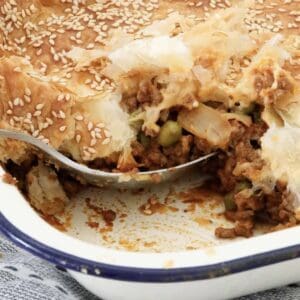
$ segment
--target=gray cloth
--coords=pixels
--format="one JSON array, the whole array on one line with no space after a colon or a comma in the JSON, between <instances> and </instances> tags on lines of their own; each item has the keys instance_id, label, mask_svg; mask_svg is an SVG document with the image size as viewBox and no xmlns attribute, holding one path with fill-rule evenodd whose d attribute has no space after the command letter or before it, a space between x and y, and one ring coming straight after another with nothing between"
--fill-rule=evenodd
<instances>
[{"instance_id":1,"label":"gray cloth","mask_svg":"<svg viewBox=\"0 0 300 300\"><path fill-rule=\"evenodd\" d=\"M0 262L0 300L62 300L100 300L83 288L64 271L59 269L45 261L33 256L26 252L18 248L1 236L0 237L0 251L1 255ZM300 284L295 284L289 286L239 298L238 300L264 300L268 299L277 300L293 300L300 299Z\"/></svg>"}]
</instances>

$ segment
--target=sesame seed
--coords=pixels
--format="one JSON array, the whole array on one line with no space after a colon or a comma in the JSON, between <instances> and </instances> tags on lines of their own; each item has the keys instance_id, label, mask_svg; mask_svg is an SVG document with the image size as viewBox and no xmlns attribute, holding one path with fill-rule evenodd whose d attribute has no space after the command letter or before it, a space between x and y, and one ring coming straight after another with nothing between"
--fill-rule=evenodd
<instances>
[{"instance_id":1,"label":"sesame seed","mask_svg":"<svg viewBox=\"0 0 300 300\"><path fill-rule=\"evenodd\" d=\"M87 150L89 153L94 154L96 153L96 150L94 148L88 147Z\"/></svg>"},{"instance_id":2,"label":"sesame seed","mask_svg":"<svg viewBox=\"0 0 300 300\"><path fill-rule=\"evenodd\" d=\"M31 90L29 88L25 88L25 95L27 96L31 96Z\"/></svg>"},{"instance_id":3,"label":"sesame seed","mask_svg":"<svg viewBox=\"0 0 300 300\"><path fill-rule=\"evenodd\" d=\"M83 150L84 157L82 158L86 160L87 160L91 157L91 153L86 150Z\"/></svg>"},{"instance_id":4,"label":"sesame seed","mask_svg":"<svg viewBox=\"0 0 300 300\"><path fill-rule=\"evenodd\" d=\"M92 122L89 122L87 127L89 132L90 131L94 128L92 127L94 127Z\"/></svg>"},{"instance_id":5,"label":"sesame seed","mask_svg":"<svg viewBox=\"0 0 300 300\"><path fill-rule=\"evenodd\" d=\"M63 101L65 97L64 94L60 94L59 96L58 94L57 101Z\"/></svg>"},{"instance_id":6,"label":"sesame seed","mask_svg":"<svg viewBox=\"0 0 300 300\"><path fill-rule=\"evenodd\" d=\"M92 147L96 145L97 144L97 140L96 139L92 139L90 145Z\"/></svg>"},{"instance_id":7,"label":"sesame seed","mask_svg":"<svg viewBox=\"0 0 300 300\"><path fill-rule=\"evenodd\" d=\"M60 109L59 114L61 119L65 119L66 117L65 113L61 110Z\"/></svg>"},{"instance_id":8,"label":"sesame seed","mask_svg":"<svg viewBox=\"0 0 300 300\"><path fill-rule=\"evenodd\" d=\"M35 110L42 110L45 105L44 103L39 103L41 104L37 104L35 108L37 109Z\"/></svg>"},{"instance_id":9,"label":"sesame seed","mask_svg":"<svg viewBox=\"0 0 300 300\"><path fill-rule=\"evenodd\" d=\"M77 134L76 137L76 142L79 143L80 143L81 139L81 135Z\"/></svg>"},{"instance_id":10,"label":"sesame seed","mask_svg":"<svg viewBox=\"0 0 300 300\"><path fill-rule=\"evenodd\" d=\"M96 131L95 136L97 139L101 139L102 137L103 136L99 133L97 132Z\"/></svg>"},{"instance_id":11,"label":"sesame seed","mask_svg":"<svg viewBox=\"0 0 300 300\"><path fill-rule=\"evenodd\" d=\"M84 119L83 116L80 115L76 115L75 118L75 120L80 121L82 121Z\"/></svg>"},{"instance_id":12,"label":"sesame seed","mask_svg":"<svg viewBox=\"0 0 300 300\"><path fill-rule=\"evenodd\" d=\"M86 48L89 49L93 49L95 46L95 44L93 43L89 43L91 44L88 44Z\"/></svg>"},{"instance_id":13,"label":"sesame seed","mask_svg":"<svg viewBox=\"0 0 300 300\"><path fill-rule=\"evenodd\" d=\"M41 116L41 114L42 114L40 110L36 111L33 113L34 118L35 117Z\"/></svg>"},{"instance_id":14,"label":"sesame seed","mask_svg":"<svg viewBox=\"0 0 300 300\"><path fill-rule=\"evenodd\" d=\"M106 138L102 141L102 145L106 145L110 143L110 138Z\"/></svg>"},{"instance_id":15,"label":"sesame seed","mask_svg":"<svg viewBox=\"0 0 300 300\"><path fill-rule=\"evenodd\" d=\"M33 137L37 137L39 134L39 130L37 130L33 132L32 135Z\"/></svg>"},{"instance_id":16,"label":"sesame seed","mask_svg":"<svg viewBox=\"0 0 300 300\"><path fill-rule=\"evenodd\" d=\"M65 126L61 126L59 129L60 132L64 132L65 131L67 127Z\"/></svg>"},{"instance_id":17,"label":"sesame seed","mask_svg":"<svg viewBox=\"0 0 300 300\"><path fill-rule=\"evenodd\" d=\"M53 125L53 123L52 119L51 119L47 117L46 120L49 125Z\"/></svg>"},{"instance_id":18,"label":"sesame seed","mask_svg":"<svg viewBox=\"0 0 300 300\"><path fill-rule=\"evenodd\" d=\"M20 98L15 98L13 101L14 106L19 106L20 104Z\"/></svg>"}]
</instances>

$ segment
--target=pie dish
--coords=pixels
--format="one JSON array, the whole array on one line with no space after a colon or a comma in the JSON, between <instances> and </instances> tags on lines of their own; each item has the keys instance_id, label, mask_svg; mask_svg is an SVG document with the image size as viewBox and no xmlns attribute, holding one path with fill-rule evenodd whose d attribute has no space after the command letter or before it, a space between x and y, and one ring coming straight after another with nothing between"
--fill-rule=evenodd
<instances>
[{"instance_id":1,"label":"pie dish","mask_svg":"<svg viewBox=\"0 0 300 300\"><path fill-rule=\"evenodd\" d=\"M216 235L223 238L239 236L250 237L257 222L270 223L273 229L297 225L299 218L299 144L299 63L300 53L298 1L286 1L283 5L275 3L265 6L260 2L236 1L236 3L211 1L208 6L201 2L175 2L170 10L169 1L150 0L144 3L112 1L17 1L4 1L2 6L0 80L0 127L23 131L51 145L72 159L98 169L109 171L134 172L175 166L214 151L220 154L199 170L213 175L212 189L223 193L227 218L236 223L232 228L217 228ZM70 195L78 185L70 175L50 163L37 152L24 143L8 140L0 140L0 158L8 172L18 179L20 187L37 210L46 215L54 215L63 211ZM268 14L262 23L260 15L264 10ZM208 12L209 8L215 9L215 13Z\"/></svg>"},{"instance_id":2,"label":"pie dish","mask_svg":"<svg viewBox=\"0 0 300 300\"><path fill-rule=\"evenodd\" d=\"M50 162L34 149L22 143L10 140L0 140L1 175L9 185L1 181L0 230L21 247L67 270L88 289L104 299L139 299L142 293L144 298L187 299L215 299L230 298L299 280L299 225L299 190L300 186L299 133L299 83L300 79L299 0L216 1L121 0L6 0L0 2L0 127L23 131L51 145L74 160L98 169L128 173L174 166L216 150L219 155L199 168L198 173L210 174L213 179L204 186L222 198L220 215L227 218L214 232L220 238L250 237L262 223L268 230L283 230L234 241L215 239L229 244L206 249L197 249L173 247L172 251L159 251L150 247L145 254L133 249L112 249L107 243L97 244L97 235L86 241L90 226L97 226L94 219L88 224L85 219L78 228L77 235L59 231L48 225L76 203L73 199L86 184L81 178L75 178ZM173 216L165 231L155 231L157 240L177 240L172 229L176 225L183 227L184 210L167 210ZM155 224L157 216L152 209L159 203L142 203L137 219ZM113 223L115 217L112 211L105 218L101 209L102 216L92 216L102 222ZM131 191L137 195L145 198L144 191ZM144 226L135 229L143 234ZM114 226L108 223L107 233ZM119 191L123 199L126 191Z\"/></svg>"}]
</instances>

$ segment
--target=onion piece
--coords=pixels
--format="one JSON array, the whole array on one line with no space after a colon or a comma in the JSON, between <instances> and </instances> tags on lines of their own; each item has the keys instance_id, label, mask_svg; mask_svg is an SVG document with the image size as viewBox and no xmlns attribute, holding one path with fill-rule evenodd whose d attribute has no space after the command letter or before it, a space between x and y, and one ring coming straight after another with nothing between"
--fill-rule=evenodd
<instances>
[{"instance_id":1,"label":"onion piece","mask_svg":"<svg viewBox=\"0 0 300 300\"><path fill-rule=\"evenodd\" d=\"M207 140L212 146L216 146L221 148L225 148L229 141L232 130L231 126L226 115L220 112L201 103L199 103L199 107L195 109L191 110L183 110L179 113L178 120L179 123L184 129L198 137Z\"/></svg>"}]
</instances>

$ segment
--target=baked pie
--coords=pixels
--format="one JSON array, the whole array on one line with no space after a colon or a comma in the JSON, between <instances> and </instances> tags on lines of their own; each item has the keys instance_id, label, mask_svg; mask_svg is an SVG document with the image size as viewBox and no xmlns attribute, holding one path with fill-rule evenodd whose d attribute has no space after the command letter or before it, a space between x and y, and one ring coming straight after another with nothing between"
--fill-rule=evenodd
<instances>
[{"instance_id":1,"label":"baked pie","mask_svg":"<svg viewBox=\"0 0 300 300\"><path fill-rule=\"evenodd\" d=\"M230 229L218 228L216 234L221 237L250 236L257 220L279 227L296 225L297 221L297 209L299 205L300 175L300 0L276 1L263 0L251 1L207 0L203 1L139 0L39 0L27 1L8 0L0 2L0 127L23 131L51 145L74 160L94 168L112 172L132 172L172 167L217 150L218 156L203 167L213 174L224 197L227 218L235 221L235 227ZM2 139L0 143L0 159L9 171L18 177L33 206L45 214L54 214L62 210L68 199L70 175L46 163L36 151L24 143Z\"/></svg>"}]
</instances>

